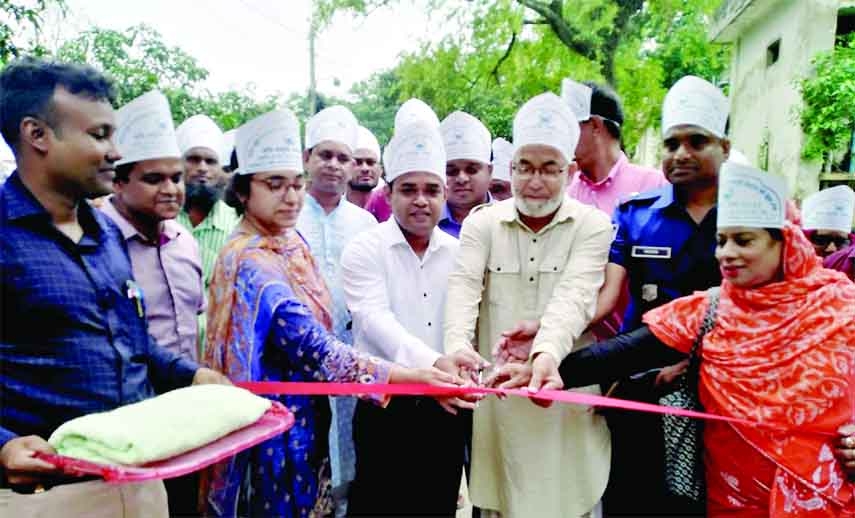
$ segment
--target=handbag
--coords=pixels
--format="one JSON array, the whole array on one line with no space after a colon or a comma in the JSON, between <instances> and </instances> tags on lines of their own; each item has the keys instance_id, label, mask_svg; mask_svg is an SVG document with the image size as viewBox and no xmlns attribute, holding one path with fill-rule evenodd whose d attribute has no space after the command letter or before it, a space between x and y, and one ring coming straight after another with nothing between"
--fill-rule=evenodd
<instances>
[{"instance_id":1,"label":"handbag","mask_svg":"<svg viewBox=\"0 0 855 518\"><path fill-rule=\"evenodd\" d=\"M703 424L701 420L671 415L663 415L664 457L664 470L666 490L670 494L686 498L692 501L700 503L705 501L706 494L703 459ZM714 328L719 298L719 287L707 290L709 305L697 337L690 351L688 368L677 381L677 389L659 399L660 405L703 412L698 393L701 356L700 351L705 335Z\"/></svg>"}]
</instances>

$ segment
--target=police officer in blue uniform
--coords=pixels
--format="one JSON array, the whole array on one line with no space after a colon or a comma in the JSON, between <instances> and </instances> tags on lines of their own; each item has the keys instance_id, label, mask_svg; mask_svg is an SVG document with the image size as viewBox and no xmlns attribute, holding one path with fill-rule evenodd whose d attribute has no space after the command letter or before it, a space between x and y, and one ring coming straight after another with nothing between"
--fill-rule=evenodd
<instances>
[{"instance_id":1,"label":"police officer in blue uniform","mask_svg":"<svg viewBox=\"0 0 855 518\"><path fill-rule=\"evenodd\" d=\"M721 276L714 254L716 245L716 209L718 170L729 154L730 144L725 136L728 107L727 99L714 85L692 76L681 79L669 92L663 106L663 172L671 185L636 195L620 204L613 216L616 233L610 252L606 281L597 316L610 312L609 300L615 300L624 282L628 282L631 300L624 317L622 331L633 330L641 325L641 317L647 311L682 296L720 284ZM612 470L608 489L604 497L605 513L610 516L643 515L690 515L704 512L691 504L665 494L663 473L663 441L660 417L650 414L616 412L608 414L613 444ZM656 403L662 391L653 383L658 372L649 372L621 382L612 396Z\"/></svg>"}]
</instances>

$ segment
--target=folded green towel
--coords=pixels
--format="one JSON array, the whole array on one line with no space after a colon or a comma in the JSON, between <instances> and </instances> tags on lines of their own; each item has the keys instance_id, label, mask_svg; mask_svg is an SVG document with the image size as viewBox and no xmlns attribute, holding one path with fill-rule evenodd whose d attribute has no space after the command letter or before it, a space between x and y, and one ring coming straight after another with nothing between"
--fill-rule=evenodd
<instances>
[{"instance_id":1,"label":"folded green towel","mask_svg":"<svg viewBox=\"0 0 855 518\"><path fill-rule=\"evenodd\" d=\"M234 431L256 422L271 407L271 401L236 387L221 385L198 385L172 391L141 402L121 407L111 411L83 416L64 423L50 436L49 443L62 455L107 464L141 465L175 456L210 443Z\"/></svg>"}]
</instances>

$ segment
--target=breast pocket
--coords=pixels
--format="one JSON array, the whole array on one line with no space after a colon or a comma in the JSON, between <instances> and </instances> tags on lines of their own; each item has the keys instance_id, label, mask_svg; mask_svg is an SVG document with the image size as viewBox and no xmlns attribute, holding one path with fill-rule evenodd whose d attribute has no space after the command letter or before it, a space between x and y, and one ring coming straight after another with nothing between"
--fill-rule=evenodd
<instances>
[{"instance_id":1,"label":"breast pocket","mask_svg":"<svg viewBox=\"0 0 855 518\"><path fill-rule=\"evenodd\" d=\"M509 305L513 298L519 282L520 274L520 266L518 262L502 258L498 258L495 260L491 260L487 268L487 281L486 285L487 299L491 305Z\"/></svg>"}]
</instances>

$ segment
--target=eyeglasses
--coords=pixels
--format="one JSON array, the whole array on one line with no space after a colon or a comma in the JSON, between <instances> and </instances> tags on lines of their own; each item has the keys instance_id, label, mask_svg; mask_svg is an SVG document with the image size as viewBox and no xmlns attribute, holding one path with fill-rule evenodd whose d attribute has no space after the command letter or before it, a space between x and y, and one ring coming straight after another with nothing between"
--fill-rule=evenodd
<instances>
[{"instance_id":1,"label":"eyeglasses","mask_svg":"<svg viewBox=\"0 0 855 518\"><path fill-rule=\"evenodd\" d=\"M280 176L273 176L266 178L257 178L253 177L251 181L264 184L271 193L277 193L285 191L291 188L298 192L302 190L305 185L301 176L289 184L287 178Z\"/></svg>"},{"instance_id":2,"label":"eyeglasses","mask_svg":"<svg viewBox=\"0 0 855 518\"><path fill-rule=\"evenodd\" d=\"M566 171L566 167L555 163L549 163L543 166L535 167L526 162L520 163L512 164L512 169L518 177L525 179L532 178L535 174L539 173L542 179L549 180L553 180L557 179Z\"/></svg>"},{"instance_id":3,"label":"eyeglasses","mask_svg":"<svg viewBox=\"0 0 855 518\"><path fill-rule=\"evenodd\" d=\"M828 247L832 243L839 249L849 246L851 242L849 237L830 235L813 234L810 239L812 243L823 248Z\"/></svg>"}]
</instances>

